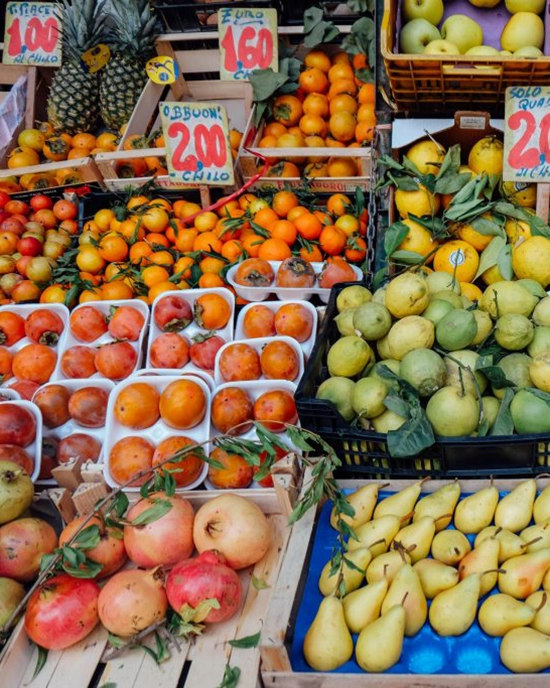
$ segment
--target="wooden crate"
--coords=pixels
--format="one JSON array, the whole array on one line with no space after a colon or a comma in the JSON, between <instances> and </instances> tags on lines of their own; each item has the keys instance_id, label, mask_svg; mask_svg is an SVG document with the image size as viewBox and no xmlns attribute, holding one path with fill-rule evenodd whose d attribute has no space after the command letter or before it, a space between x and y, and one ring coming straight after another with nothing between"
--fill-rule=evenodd
<instances>
[{"instance_id":1,"label":"wooden crate","mask_svg":"<svg viewBox=\"0 0 550 688\"><path fill-rule=\"evenodd\" d=\"M24 116L19 122L16 127L11 133L11 140L0 152L0 167L6 166L7 155L16 144L17 137L22 130L26 128L32 128L35 124L35 99L37 87L38 71L36 67L31 67L16 65L6 65L0 64L0 104L7 98L13 85L22 77L27 76L26 95L26 104Z\"/></svg>"},{"instance_id":2,"label":"wooden crate","mask_svg":"<svg viewBox=\"0 0 550 688\"><path fill-rule=\"evenodd\" d=\"M3 180L15 176L19 177L28 174L45 174L59 170L68 169L72 170L79 176L79 182L72 182L69 184L50 188L57 188L61 189L65 186L73 186L79 183L89 183L96 182L103 185L103 180L99 169L92 157L48 163L22 168L12 169L4 169L0 170L0 185Z\"/></svg>"},{"instance_id":3,"label":"wooden crate","mask_svg":"<svg viewBox=\"0 0 550 688\"><path fill-rule=\"evenodd\" d=\"M17 626L0 659L0 669L3 687L15 688L30 685L34 688L91 688L96 686L115 685L121 688L168 688L195 687L214 688L222 682L226 664L242 669L238 687L253 688L259 685L260 648L244 649L232 648L227 641L252 635L260 631L279 572L291 530L287 524L291 506L295 478L288 474L275 477L276 489L234 491L259 505L267 516L272 527L273 537L272 545L264 558L253 567L240 572L243 588L243 606L239 614L225 622L209 626L202 635L188 642L181 639L181 653L171 647L171 658L159 666L142 650L132 650L117 658L104 663L102 657L107 647L107 631L100 626L83 641L64 651L50 651L45 666L36 678L31 682L38 653L36 646L29 642L21 621ZM196 510L204 503L223 493L216 491L195 491L185 495ZM251 583L252 575L265 580L269 587L258 591ZM135 494L128 494L130 501L140 498Z\"/></svg>"},{"instance_id":4,"label":"wooden crate","mask_svg":"<svg viewBox=\"0 0 550 688\"><path fill-rule=\"evenodd\" d=\"M316 524L321 506L317 510L311 509L304 518L294 525L275 589L272 596L260 639L261 671L264 685L288 688L341 688L348 685L354 688L502 688L547 687L549 683L549 674L509 675L503 674L469 675L447 674L426 675L414 674L374 674L302 672L294 672L290 660L290 652L293 630L307 577ZM471 492L487 486L487 480L459 481L464 492ZM412 480L379 481L393 491L398 491L416 482ZM494 480L497 488L508 492L520 483L522 479ZM449 481L431 480L423 484L423 493L434 492ZM350 481L339 481L342 488L355 489L366 484L365 481ZM307 471L304 478L304 486L308 481Z\"/></svg>"}]
</instances>

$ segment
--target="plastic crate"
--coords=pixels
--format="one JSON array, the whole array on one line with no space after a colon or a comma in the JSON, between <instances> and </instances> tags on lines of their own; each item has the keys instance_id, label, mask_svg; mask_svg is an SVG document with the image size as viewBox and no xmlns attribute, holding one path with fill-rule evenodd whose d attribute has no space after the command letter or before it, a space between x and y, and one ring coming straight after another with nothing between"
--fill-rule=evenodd
<instances>
[{"instance_id":1,"label":"plastic crate","mask_svg":"<svg viewBox=\"0 0 550 688\"><path fill-rule=\"evenodd\" d=\"M425 476L445 478L458 477L469 478L491 476L527 476L539 473L547 473L550 465L550 434L473 438L469 437L441 439L417 456L404 458L394 458L388 453L385 435L353 427L343 419L331 402L314 398L319 385L329 377L326 362L327 349L340 336L332 318L337 314L336 296L348 283L333 287L321 330L295 395L301 425L317 433L335 450L343 465L337 474L346 478L385 477L399 478Z\"/></svg>"},{"instance_id":2,"label":"plastic crate","mask_svg":"<svg viewBox=\"0 0 550 688\"><path fill-rule=\"evenodd\" d=\"M228 2L187 3L176 0L160 0L155 3L156 9L168 31L173 32L180 32L213 31L217 30L217 14L218 10L228 7ZM230 7L235 9L244 8L275 8L281 14L281 8L277 0L247 0L243 1L230 2Z\"/></svg>"},{"instance_id":3,"label":"plastic crate","mask_svg":"<svg viewBox=\"0 0 550 688\"><path fill-rule=\"evenodd\" d=\"M384 0L384 12L380 37L380 48L397 108L401 111L450 112L458 108L487 109L498 114L504 103L506 88L512 86L550 86L550 18L548 1L543 16L546 34L544 50L545 55L537 58L519 58L511 56L452 56L400 54L397 42L402 23L400 11L402 0ZM495 17L499 12L501 25L510 15L503 8L479 9L464 0L449 0L445 5L445 17L458 13L464 13L479 21L487 37L483 42L487 44L496 43L495 47L501 47L498 41L500 30L495 34L496 27L500 25Z\"/></svg>"}]
</instances>

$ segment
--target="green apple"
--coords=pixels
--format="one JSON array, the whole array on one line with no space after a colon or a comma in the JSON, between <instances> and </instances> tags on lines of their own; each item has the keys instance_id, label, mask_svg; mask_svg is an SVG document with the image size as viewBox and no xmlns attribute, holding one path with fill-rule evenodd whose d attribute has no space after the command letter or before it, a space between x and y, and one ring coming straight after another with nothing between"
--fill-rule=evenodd
<instances>
[{"instance_id":1,"label":"green apple","mask_svg":"<svg viewBox=\"0 0 550 688\"><path fill-rule=\"evenodd\" d=\"M465 54L467 55L490 56L499 56L500 52L495 48L491 46L485 45L479 45L481 46L476 46L467 50Z\"/></svg>"},{"instance_id":2,"label":"green apple","mask_svg":"<svg viewBox=\"0 0 550 688\"><path fill-rule=\"evenodd\" d=\"M520 11L512 15L503 30L500 39L501 45L503 49L509 50L514 53L520 48L528 46L534 46L542 50L544 42L545 32L543 20L536 13Z\"/></svg>"},{"instance_id":3,"label":"green apple","mask_svg":"<svg viewBox=\"0 0 550 688\"><path fill-rule=\"evenodd\" d=\"M432 41L441 38L439 30L432 24L426 20L420 19L414 19L404 25L400 33L399 39L402 52L408 54L419 54L423 53L425 46Z\"/></svg>"},{"instance_id":4,"label":"green apple","mask_svg":"<svg viewBox=\"0 0 550 688\"><path fill-rule=\"evenodd\" d=\"M525 57L536 58L542 56L543 54L542 50L534 46L525 46L514 51L513 55L517 57Z\"/></svg>"},{"instance_id":5,"label":"green apple","mask_svg":"<svg viewBox=\"0 0 550 688\"><path fill-rule=\"evenodd\" d=\"M460 55L460 52L456 45L446 40L440 39L430 42L424 49L424 54L433 55Z\"/></svg>"},{"instance_id":6,"label":"green apple","mask_svg":"<svg viewBox=\"0 0 550 688\"><path fill-rule=\"evenodd\" d=\"M402 10L404 19L408 21L415 19L421 18L426 20L435 26L440 22L443 16L444 10L443 0L403 0Z\"/></svg>"},{"instance_id":7,"label":"green apple","mask_svg":"<svg viewBox=\"0 0 550 688\"><path fill-rule=\"evenodd\" d=\"M501 0L469 0L472 5L477 7L484 8L491 8L495 7L499 4Z\"/></svg>"},{"instance_id":8,"label":"green apple","mask_svg":"<svg viewBox=\"0 0 550 688\"><path fill-rule=\"evenodd\" d=\"M536 14L541 14L546 6L546 0L505 0L506 9L512 14L516 14L518 12L532 12Z\"/></svg>"},{"instance_id":9,"label":"green apple","mask_svg":"<svg viewBox=\"0 0 550 688\"><path fill-rule=\"evenodd\" d=\"M455 14L447 18L441 29L441 35L443 39L447 40L456 45L462 54L471 48L483 44L483 31L480 25L468 16L461 14Z\"/></svg>"},{"instance_id":10,"label":"green apple","mask_svg":"<svg viewBox=\"0 0 550 688\"><path fill-rule=\"evenodd\" d=\"M511 56L512 54L512 52L508 50L500 50L500 55L507 56Z\"/></svg>"}]
</instances>

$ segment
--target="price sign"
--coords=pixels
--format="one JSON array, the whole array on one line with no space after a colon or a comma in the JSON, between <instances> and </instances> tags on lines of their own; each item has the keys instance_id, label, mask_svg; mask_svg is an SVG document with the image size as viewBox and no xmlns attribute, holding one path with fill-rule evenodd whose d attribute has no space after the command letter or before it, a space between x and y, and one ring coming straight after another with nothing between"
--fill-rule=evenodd
<instances>
[{"instance_id":1,"label":"price sign","mask_svg":"<svg viewBox=\"0 0 550 688\"><path fill-rule=\"evenodd\" d=\"M82 54L81 58L85 66L89 73L95 73L99 71L109 62L111 55L109 47L104 44L98 44L98 45L88 50Z\"/></svg>"},{"instance_id":2,"label":"price sign","mask_svg":"<svg viewBox=\"0 0 550 688\"><path fill-rule=\"evenodd\" d=\"M175 82L179 75L179 68L174 59L168 56L155 56L146 62L146 72L151 81L160 85L170 84Z\"/></svg>"},{"instance_id":3,"label":"price sign","mask_svg":"<svg viewBox=\"0 0 550 688\"><path fill-rule=\"evenodd\" d=\"M223 8L218 11L218 24L221 60L220 76L222 80L247 80L253 70L258 69L272 68L277 71L278 63L277 22L277 11L273 9L237 9Z\"/></svg>"},{"instance_id":4,"label":"price sign","mask_svg":"<svg viewBox=\"0 0 550 688\"><path fill-rule=\"evenodd\" d=\"M7 64L38 65L56 67L61 65L61 26L58 18L59 4L51 2L8 2L6 8L6 14L3 56L2 61Z\"/></svg>"},{"instance_id":5,"label":"price sign","mask_svg":"<svg viewBox=\"0 0 550 688\"><path fill-rule=\"evenodd\" d=\"M507 181L526 182L541 182L550 183L550 87L511 87L506 89L503 180Z\"/></svg>"},{"instance_id":6,"label":"price sign","mask_svg":"<svg viewBox=\"0 0 550 688\"><path fill-rule=\"evenodd\" d=\"M234 184L233 162L229 143L228 122L225 108L217 104L205 102L189 103L161 102L159 106L166 148L166 157L170 178L192 184L225 186Z\"/></svg>"}]
</instances>

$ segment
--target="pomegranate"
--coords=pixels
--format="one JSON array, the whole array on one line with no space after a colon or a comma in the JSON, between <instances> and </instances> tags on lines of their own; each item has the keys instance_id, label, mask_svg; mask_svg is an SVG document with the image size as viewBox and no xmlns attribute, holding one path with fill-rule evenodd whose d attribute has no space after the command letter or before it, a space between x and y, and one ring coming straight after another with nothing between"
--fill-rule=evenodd
<instances>
[{"instance_id":1,"label":"pomegranate","mask_svg":"<svg viewBox=\"0 0 550 688\"><path fill-rule=\"evenodd\" d=\"M94 525L98 527L100 534L100 543L93 548L85 550L86 557L94 562L101 564L103 568L96 578L98 579L105 578L119 569L126 562L127 557L121 529L113 527L107 527L100 517L94 516L88 522L84 529ZM73 520L65 527L60 536L59 541L60 546L68 544L82 524L86 520L87 516L83 516Z\"/></svg>"},{"instance_id":2,"label":"pomegranate","mask_svg":"<svg viewBox=\"0 0 550 688\"><path fill-rule=\"evenodd\" d=\"M193 550L193 526L194 514L192 506L188 501L177 495L169 497L162 493L155 493L146 498L139 501L128 512L127 519L132 522L147 510L153 507L160 501L170 501L171 509L160 518L144 526L124 526L124 543L129 558L140 567L152 567L160 565L169 566L188 558Z\"/></svg>"},{"instance_id":3,"label":"pomegranate","mask_svg":"<svg viewBox=\"0 0 550 688\"><path fill-rule=\"evenodd\" d=\"M164 576L160 567L146 570L125 570L117 573L110 578L99 595L98 610L101 622L109 632L121 637L129 637L138 633L153 624L163 619L166 614L168 604L163 585L164 581Z\"/></svg>"},{"instance_id":4,"label":"pomegranate","mask_svg":"<svg viewBox=\"0 0 550 688\"><path fill-rule=\"evenodd\" d=\"M225 564L225 557L216 551L205 551L197 557L181 562L174 567L168 576L166 583L166 591L169 603L176 612L180 613L184 605L189 605L195 610L203 600L214 599L219 602L219 609L206 610L206 614L197 613L192 620L198 623L203 622L212 623L226 620L235 614L239 608L242 600L242 589L240 579L237 573Z\"/></svg>"},{"instance_id":5,"label":"pomegranate","mask_svg":"<svg viewBox=\"0 0 550 688\"><path fill-rule=\"evenodd\" d=\"M33 593L28 602L24 624L28 637L37 644L45 649L62 650L77 643L91 633L99 621L98 614L98 600L100 589L96 582L90 579L75 578L67 574L60 574L51 578Z\"/></svg>"},{"instance_id":6,"label":"pomegranate","mask_svg":"<svg viewBox=\"0 0 550 688\"><path fill-rule=\"evenodd\" d=\"M256 563L266 554L271 543L271 530L269 522L260 508L250 500L235 494L224 494L204 504L196 513L193 529L193 537L197 550L201 553L207 550L217 549L226 559L228 566L234 569L241 569Z\"/></svg>"},{"instance_id":7,"label":"pomegranate","mask_svg":"<svg viewBox=\"0 0 550 688\"><path fill-rule=\"evenodd\" d=\"M23 582L32 580L39 573L41 556L51 553L57 547L58 539L55 530L46 522L37 518L22 518L6 524L0 527L0 576L6 576Z\"/></svg>"},{"instance_id":8,"label":"pomegranate","mask_svg":"<svg viewBox=\"0 0 550 688\"><path fill-rule=\"evenodd\" d=\"M29 507L32 502L34 494L34 486L27 472L14 462L8 461L0 461L0 525L17 518Z\"/></svg>"},{"instance_id":9,"label":"pomegranate","mask_svg":"<svg viewBox=\"0 0 550 688\"><path fill-rule=\"evenodd\" d=\"M8 620L25 595L25 589L20 583L9 578L0 578L0 629Z\"/></svg>"}]
</instances>

